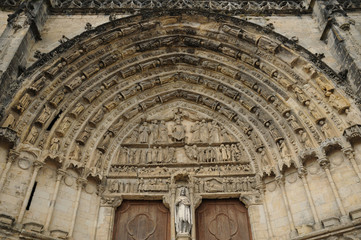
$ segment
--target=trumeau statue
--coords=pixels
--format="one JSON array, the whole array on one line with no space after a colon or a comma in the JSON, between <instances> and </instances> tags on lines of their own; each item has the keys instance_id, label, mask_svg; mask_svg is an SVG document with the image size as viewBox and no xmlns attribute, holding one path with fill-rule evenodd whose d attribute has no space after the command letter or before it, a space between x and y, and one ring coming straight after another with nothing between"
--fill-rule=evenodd
<instances>
[{"instance_id":1,"label":"trumeau statue","mask_svg":"<svg viewBox=\"0 0 361 240\"><path fill-rule=\"evenodd\" d=\"M190 201L187 195L187 189L183 186L180 190L179 196L176 198L175 205L176 206L175 211L175 222L176 230L177 234L180 234L189 235L191 231L192 226L191 205Z\"/></svg>"}]
</instances>

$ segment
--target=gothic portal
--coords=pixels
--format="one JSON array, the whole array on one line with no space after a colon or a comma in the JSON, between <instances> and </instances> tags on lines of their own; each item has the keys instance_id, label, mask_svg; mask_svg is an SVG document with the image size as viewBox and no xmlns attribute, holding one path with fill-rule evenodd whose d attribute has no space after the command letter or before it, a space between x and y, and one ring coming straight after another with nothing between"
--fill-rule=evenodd
<instances>
[{"instance_id":1,"label":"gothic portal","mask_svg":"<svg viewBox=\"0 0 361 240\"><path fill-rule=\"evenodd\" d=\"M85 1L35 1L22 2L15 13L10 15L0 41L1 76L0 181L0 236L6 239L102 239L166 240L255 239L360 239L361 217L361 117L358 92L358 67L361 17L354 12L351 17L347 15L347 7L336 1L331 4L320 1L254 2L264 14L291 14L272 18L275 24L262 24L266 19L239 17L238 13L255 14L245 1L228 2L217 6L222 12L209 10L216 5L187 5L179 2L176 9L153 9L152 5L128 5L137 10L136 15L117 1L86 5ZM326 50L325 63L322 54L314 54L297 43L314 35L288 38L284 19L312 24L318 23L325 28L320 39L302 42L307 46ZM58 26L61 34L60 44L53 40L51 26ZM97 21L96 28L89 23L80 31L77 25L85 19ZM342 69L337 62L342 51L346 51ZM355 44L355 53L348 50L349 43ZM69 20L69 29L58 24ZM333 43L329 51L321 44L329 44ZM323 24L325 16L334 20ZM80 35L68 38L72 31ZM46 54L35 49L49 49ZM107 21L104 14L112 13ZM36 61L28 53L35 53ZM293 18L296 13L303 16Z\"/></svg>"}]
</instances>

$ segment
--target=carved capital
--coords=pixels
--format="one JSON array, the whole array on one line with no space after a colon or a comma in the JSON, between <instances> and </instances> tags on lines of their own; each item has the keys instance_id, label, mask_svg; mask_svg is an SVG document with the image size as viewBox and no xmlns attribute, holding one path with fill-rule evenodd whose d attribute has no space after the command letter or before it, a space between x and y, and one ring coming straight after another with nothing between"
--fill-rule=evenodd
<instances>
[{"instance_id":1,"label":"carved capital","mask_svg":"<svg viewBox=\"0 0 361 240\"><path fill-rule=\"evenodd\" d=\"M163 196L162 201L165 206L170 209L171 203L172 205L171 194L167 194Z\"/></svg>"},{"instance_id":2,"label":"carved capital","mask_svg":"<svg viewBox=\"0 0 361 240\"><path fill-rule=\"evenodd\" d=\"M66 173L67 172L61 169L58 169L57 172L57 181L60 181Z\"/></svg>"},{"instance_id":3,"label":"carved capital","mask_svg":"<svg viewBox=\"0 0 361 240\"><path fill-rule=\"evenodd\" d=\"M202 202L202 196L198 194L195 194L194 197L193 202L194 200L193 205L194 203L194 209L197 209L200 205Z\"/></svg>"},{"instance_id":4,"label":"carved capital","mask_svg":"<svg viewBox=\"0 0 361 240\"><path fill-rule=\"evenodd\" d=\"M101 199L101 206L104 207L110 207L115 209L119 207L122 203L123 199L122 197L108 197L102 196Z\"/></svg>"},{"instance_id":5,"label":"carved capital","mask_svg":"<svg viewBox=\"0 0 361 240\"><path fill-rule=\"evenodd\" d=\"M306 168L304 167L302 167L298 169L298 175L301 179L307 176L308 173Z\"/></svg>"},{"instance_id":6,"label":"carved capital","mask_svg":"<svg viewBox=\"0 0 361 240\"><path fill-rule=\"evenodd\" d=\"M39 170L44 166L44 163L40 161L37 161L37 160L33 162L34 170L36 169Z\"/></svg>"},{"instance_id":7,"label":"carved capital","mask_svg":"<svg viewBox=\"0 0 361 240\"><path fill-rule=\"evenodd\" d=\"M330 167L330 163L328 159L326 158L321 158L323 159L319 159L318 162L320 166L324 169L329 169Z\"/></svg>"},{"instance_id":8,"label":"carved capital","mask_svg":"<svg viewBox=\"0 0 361 240\"><path fill-rule=\"evenodd\" d=\"M278 185L280 186L284 186L285 182L285 179L283 175L280 175L275 178L275 179Z\"/></svg>"},{"instance_id":9,"label":"carved capital","mask_svg":"<svg viewBox=\"0 0 361 240\"><path fill-rule=\"evenodd\" d=\"M20 154L19 152L12 149L10 149L9 154L7 159L7 163L8 162L14 163L17 158L18 158Z\"/></svg>"},{"instance_id":10,"label":"carved capital","mask_svg":"<svg viewBox=\"0 0 361 240\"><path fill-rule=\"evenodd\" d=\"M351 148L345 148L341 150L343 151L343 152L346 157L350 160L355 160L355 153L353 149Z\"/></svg>"},{"instance_id":11,"label":"carved capital","mask_svg":"<svg viewBox=\"0 0 361 240\"><path fill-rule=\"evenodd\" d=\"M361 125L356 125L352 126L344 130L343 136L345 137L347 141L350 141L356 138L361 138Z\"/></svg>"},{"instance_id":12,"label":"carved capital","mask_svg":"<svg viewBox=\"0 0 361 240\"><path fill-rule=\"evenodd\" d=\"M84 188L86 186L87 180L87 179L81 177L76 180L77 182L77 187L80 188L78 187Z\"/></svg>"},{"instance_id":13,"label":"carved capital","mask_svg":"<svg viewBox=\"0 0 361 240\"><path fill-rule=\"evenodd\" d=\"M0 141L4 141L10 143L12 146L15 145L18 139L17 133L13 130L9 128L6 128L0 127Z\"/></svg>"},{"instance_id":14,"label":"carved capital","mask_svg":"<svg viewBox=\"0 0 361 240\"><path fill-rule=\"evenodd\" d=\"M242 194L240 195L239 200L245 204L246 208L248 208L253 205L260 205L262 204L262 200L261 195L258 191L257 193L244 195Z\"/></svg>"}]
</instances>

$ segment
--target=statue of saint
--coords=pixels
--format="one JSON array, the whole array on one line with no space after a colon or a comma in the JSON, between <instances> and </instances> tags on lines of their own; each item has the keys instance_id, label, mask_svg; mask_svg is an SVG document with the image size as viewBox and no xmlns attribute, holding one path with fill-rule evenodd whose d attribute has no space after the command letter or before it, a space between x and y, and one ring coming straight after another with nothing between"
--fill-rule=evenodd
<instances>
[{"instance_id":1,"label":"statue of saint","mask_svg":"<svg viewBox=\"0 0 361 240\"><path fill-rule=\"evenodd\" d=\"M175 222L176 230L177 234L190 234L191 229L192 225L191 210L191 206L189 198L186 195L186 189L187 188L183 187L180 189L180 193L175 202L176 209L175 210Z\"/></svg>"}]
</instances>

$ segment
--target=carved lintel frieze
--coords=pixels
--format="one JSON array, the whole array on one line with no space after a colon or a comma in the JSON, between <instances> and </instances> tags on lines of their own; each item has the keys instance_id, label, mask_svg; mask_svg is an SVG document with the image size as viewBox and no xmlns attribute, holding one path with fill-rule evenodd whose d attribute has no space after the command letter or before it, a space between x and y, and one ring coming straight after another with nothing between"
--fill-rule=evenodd
<instances>
[{"instance_id":1,"label":"carved lintel frieze","mask_svg":"<svg viewBox=\"0 0 361 240\"><path fill-rule=\"evenodd\" d=\"M18 139L17 133L14 130L7 128L0 127L0 141L5 141L11 144L11 145L15 145L17 143Z\"/></svg>"}]
</instances>

